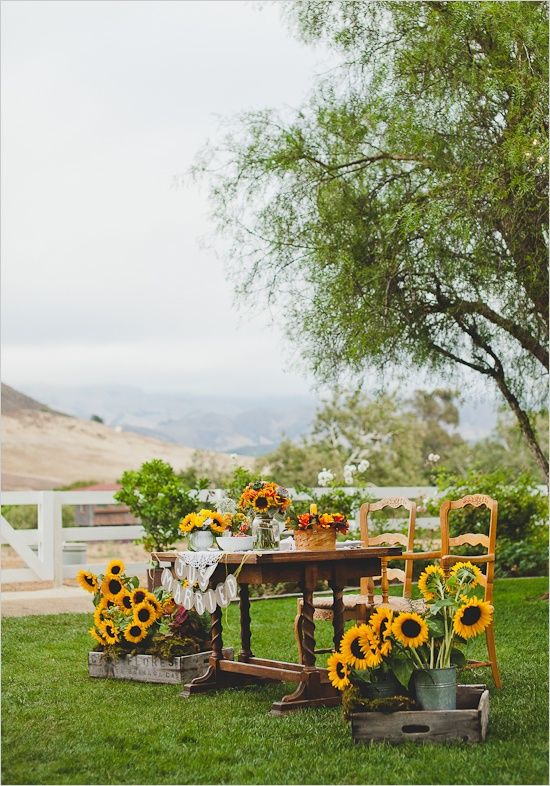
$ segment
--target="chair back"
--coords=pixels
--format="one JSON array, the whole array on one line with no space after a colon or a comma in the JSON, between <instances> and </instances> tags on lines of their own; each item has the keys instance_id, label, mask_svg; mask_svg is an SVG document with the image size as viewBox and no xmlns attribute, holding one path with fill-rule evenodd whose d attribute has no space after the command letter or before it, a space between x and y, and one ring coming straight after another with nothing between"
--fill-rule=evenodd
<instances>
[{"instance_id":1,"label":"chair back","mask_svg":"<svg viewBox=\"0 0 550 786\"><path fill-rule=\"evenodd\" d=\"M466 496L458 500L445 500L440 507L440 520L442 547L442 564L445 571L454 563L460 561L469 561L475 564L486 566L485 572L482 576L481 583L485 590L485 600L491 602L493 597L494 565L495 559L498 506L497 501L486 495L477 494ZM481 533L466 533L451 538L449 530L449 515L451 511L461 509L469 505L476 507L484 506L490 511L490 518L488 535ZM461 555L453 555L453 548L465 545L481 546L486 550L486 554L473 556Z\"/></svg>"},{"instance_id":2,"label":"chair back","mask_svg":"<svg viewBox=\"0 0 550 786\"><path fill-rule=\"evenodd\" d=\"M404 497L391 497L382 499L373 503L365 503L361 506L359 514L361 538L364 546L389 545L402 545L408 553L413 551L416 519L416 503ZM387 508L397 509L402 507L409 511L407 534L389 532L373 536L369 536L369 513ZM387 568L388 581L397 580L403 582L403 597L410 598L412 589L413 564L411 560L405 560L405 570L398 568ZM372 596L374 590L374 580L379 577L361 578L360 585L360 594Z\"/></svg>"}]
</instances>

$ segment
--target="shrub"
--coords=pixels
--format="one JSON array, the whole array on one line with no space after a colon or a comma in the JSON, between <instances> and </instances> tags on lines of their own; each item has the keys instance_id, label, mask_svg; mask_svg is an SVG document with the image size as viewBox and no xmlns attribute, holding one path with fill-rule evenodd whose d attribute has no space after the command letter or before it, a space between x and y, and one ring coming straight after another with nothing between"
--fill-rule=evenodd
<instances>
[{"instance_id":1,"label":"shrub","mask_svg":"<svg viewBox=\"0 0 550 786\"><path fill-rule=\"evenodd\" d=\"M132 513L141 520L146 535L139 541L149 550L160 551L170 548L180 537L178 526L181 519L189 513L195 512L199 503L197 497L186 488L181 478L177 477L172 467L158 458L144 463L138 471L130 470L124 472L120 481L122 488L113 495L117 501L128 506Z\"/></svg>"}]
</instances>

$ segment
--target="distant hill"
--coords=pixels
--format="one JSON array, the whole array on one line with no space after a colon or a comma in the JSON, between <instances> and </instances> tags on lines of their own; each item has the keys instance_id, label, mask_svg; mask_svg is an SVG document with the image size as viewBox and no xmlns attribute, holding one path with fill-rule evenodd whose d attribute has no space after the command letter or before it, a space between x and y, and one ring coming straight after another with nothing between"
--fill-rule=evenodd
<instances>
[{"instance_id":1,"label":"distant hill","mask_svg":"<svg viewBox=\"0 0 550 786\"><path fill-rule=\"evenodd\" d=\"M72 388L46 385L32 388L32 393L52 406L76 416L88 419L94 414L102 418L107 424L166 441L185 445L194 448L253 456L262 455L274 449L284 436L294 440L309 431L317 404L316 399L306 392L303 396L267 396L260 399L241 396L196 395L183 393L151 393L129 386L81 386Z\"/></svg>"},{"instance_id":2,"label":"distant hill","mask_svg":"<svg viewBox=\"0 0 550 786\"><path fill-rule=\"evenodd\" d=\"M49 489L63 487L78 481L113 483L119 478L124 470L137 468L145 461L155 458L165 459L178 471L192 464L195 452L193 447L178 445L88 420L64 415L2 383L2 486L3 490L26 489ZM211 451L206 456L218 470L232 466L231 456ZM249 467L252 460L244 458L239 463Z\"/></svg>"}]
</instances>

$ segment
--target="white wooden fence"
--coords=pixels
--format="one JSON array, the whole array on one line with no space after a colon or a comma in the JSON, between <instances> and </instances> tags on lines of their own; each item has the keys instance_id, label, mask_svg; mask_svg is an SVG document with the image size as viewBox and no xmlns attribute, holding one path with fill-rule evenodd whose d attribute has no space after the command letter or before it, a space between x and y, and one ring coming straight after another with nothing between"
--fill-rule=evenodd
<instances>
[{"instance_id":1,"label":"white wooden fence","mask_svg":"<svg viewBox=\"0 0 550 786\"><path fill-rule=\"evenodd\" d=\"M37 507L37 529L14 529L4 515L0 516L0 543L10 545L25 564L25 568L8 568L0 570L0 582L5 583L52 581L55 586L60 586L64 579L73 578L80 569L97 570L97 564L63 565L63 544L73 542L114 541L132 541L143 536L142 525L130 525L62 527L62 506L90 505L107 505L115 503L113 492L109 491L7 491L2 493L1 506L33 505ZM436 493L435 487L370 487L361 491L375 498L401 496L410 498L427 497ZM126 563L128 573L143 574L148 566L146 562ZM418 524L426 526L435 526L437 519L419 519ZM205 499L210 492L200 492L200 498ZM37 554L30 548L37 545ZM327 489L317 489L319 495ZM302 495L293 495L297 499Z\"/></svg>"}]
</instances>

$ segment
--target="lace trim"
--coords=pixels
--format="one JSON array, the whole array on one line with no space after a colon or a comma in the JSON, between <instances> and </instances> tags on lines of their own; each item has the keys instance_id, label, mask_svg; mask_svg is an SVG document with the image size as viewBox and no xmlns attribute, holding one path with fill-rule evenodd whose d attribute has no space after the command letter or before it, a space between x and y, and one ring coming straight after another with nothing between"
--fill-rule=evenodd
<instances>
[{"instance_id":1,"label":"lace trim","mask_svg":"<svg viewBox=\"0 0 550 786\"><path fill-rule=\"evenodd\" d=\"M179 560L181 564L194 567L198 569L203 569L210 566L217 565L225 552L219 551L185 551L183 552L178 552L176 563L176 565Z\"/></svg>"}]
</instances>

